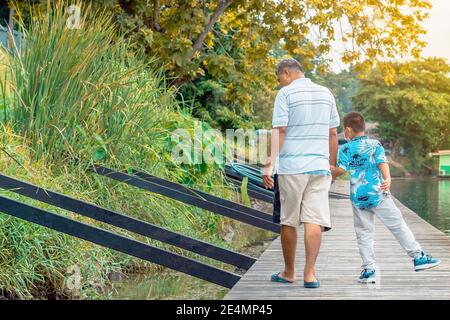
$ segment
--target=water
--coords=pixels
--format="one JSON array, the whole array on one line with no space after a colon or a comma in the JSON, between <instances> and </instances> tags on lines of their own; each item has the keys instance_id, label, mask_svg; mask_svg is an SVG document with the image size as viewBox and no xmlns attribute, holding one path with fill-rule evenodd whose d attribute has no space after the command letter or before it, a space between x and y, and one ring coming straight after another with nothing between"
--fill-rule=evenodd
<instances>
[{"instance_id":1,"label":"water","mask_svg":"<svg viewBox=\"0 0 450 320\"><path fill-rule=\"evenodd\" d=\"M167 271L155 274L131 274L127 280L123 281L117 281L113 283L112 295L111 299L130 300L184 299L193 300L216 299L222 299L228 290L202 280L168 270Z\"/></svg>"},{"instance_id":2,"label":"water","mask_svg":"<svg viewBox=\"0 0 450 320\"><path fill-rule=\"evenodd\" d=\"M203 300L207 299L218 300L222 299L227 294L228 290L212 283L173 271L167 269L163 272L151 274L130 274L126 279L119 281L113 281L110 296L111 299L129 300L154 300L159 299L170 300L174 299ZM249 240L249 245L244 248L242 253L255 257L259 257L267 248L273 240L275 235L269 232L249 227L244 227L243 235Z\"/></svg>"},{"instance_id":3,"label":"water","mask_svg":"<svg viewBox=\"0 0 450 320\"><path fill-rule=\"evenodd\" d=\"M392 194L405 205L416 213L425 220L448 235L450 235L450 179L432 178L399 178L393 180L391 188Z\"/></svg>"}]
</instances>

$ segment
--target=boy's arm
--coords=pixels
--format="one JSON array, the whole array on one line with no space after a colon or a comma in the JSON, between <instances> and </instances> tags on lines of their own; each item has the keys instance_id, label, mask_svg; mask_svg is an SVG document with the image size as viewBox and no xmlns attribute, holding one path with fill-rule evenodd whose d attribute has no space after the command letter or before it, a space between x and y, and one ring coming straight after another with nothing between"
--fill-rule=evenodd
<instances>
[{"instance_id":1,"label":"boy's arm","mask_svg":"<svg viewBox=\"0 0 450 320\"><path fill-rule=\"evenodd\" d=\"M339 176L343 175L348 169L349 163L348 155L347 154L349 149L340 148L338 152L338 158L337 165L330 165L330 169L332 174L332 179L334 180Z\"/></svg>"},{"instance_id":2,"label":"boy's arm","mask_svg":"<svg viewBox=\"0 0 450 320\"><path fill-rule=\"evenodd\" d=\"M391 183L391 178L389 166L387 162L387 159L385 155L385 151L381 144L382 143L378 143L377 147L376 147L374 156L375 158L375 162L380 170L383 178L383 182L381 186L381 190L384 191L389 191Z\"/></svg>"},{"instance_id":3,"label":"boy's arm","mask_svg":"<svg viewBox=\"0 0 450 320\"><path fill-rule=\"evenodd\" d=\"M382 174L383 180L383 184L382 182L381 189L384 191L389 191L391 183L391 178L390 171L388 163L385 162L383 163L378 164L378 168L379 168Z\"/></svg>"}]
</instances>

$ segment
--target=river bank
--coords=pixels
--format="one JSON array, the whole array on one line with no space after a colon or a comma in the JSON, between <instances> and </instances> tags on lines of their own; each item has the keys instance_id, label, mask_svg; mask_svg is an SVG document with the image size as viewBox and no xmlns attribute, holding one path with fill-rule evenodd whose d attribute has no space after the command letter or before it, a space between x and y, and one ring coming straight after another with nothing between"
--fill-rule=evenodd
<instances>
[{"instance_id":1,"label":"river bank","mask_svg":"<svg viewBox=\"0 0 450 320\"><path fill-rule=\"evenodd\" d=\"M193 300L216 299L222 299L229 290L205 281L167 269L163 271L151 274L138 273L123 275L123 277L112 281L105 296L111 299L124 299L137 300L160 299L189 299ZM242 232L240 237L247 237L238 241L247 241L247 245L242 248L240 252L257 258L263 253L276 237L275 234L246 225L241 226ZM272 208L269 204L256 200L252 200L252 207L266 212L271 213Z\"/></svg>"},{"instance_id":2,"label":"river bank","mask_svg":"<svg viewBox=\"0 0 450 320\"><path fill-rule=\"evenodd\" d=\"M169 270L149 275L145 274L132 274L126 275L126 278L115 281L113 281L111 286L107 295L110 299L131 300L178 299L203 300L208 299L221 300L229 290L208 282ZM262 239L255 242L240 251L242 253L258 257L264 252L273 240L271 237L263 237Z\"/></svg>"}]
</instances>

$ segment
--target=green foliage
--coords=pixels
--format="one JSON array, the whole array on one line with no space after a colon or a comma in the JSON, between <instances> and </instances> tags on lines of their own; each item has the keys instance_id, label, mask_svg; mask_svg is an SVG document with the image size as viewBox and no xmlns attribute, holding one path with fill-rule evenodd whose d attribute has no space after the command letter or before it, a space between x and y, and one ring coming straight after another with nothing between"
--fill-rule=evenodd
<instances>
[{"instance_id":1,"label":"green foliage","mask_svg":"<svg viewBox=\"0 0 450 320\"><path fill-rule=\"evenodd\" d=\"M184 100L195 101L190 105L194 115L209 121L215 126L227 127L252 126L252 120L265 120L265 114L270 112L271 105L261 96L270 97L276 84L273 72L278 54L297 56L308 70L325 70L328 60L320 58L330 51L332 41L341 40L349 44L342 57L345 63L358 63L359 71L369 70L376 63L391 57L418 56L425 43L419 39L424 32L420 24L426 16L430 5L428 0L388 1L370 0L348 1L286 0L282 1L242 0L217 0L213 1L195 0L162 0L150 2L146 0L90 0L93 5L107 9L114 14L114 20L119 31L129 38L134 47L146 54L148 58L157 57L159 65L163 67L169 79L179 88ZM342 30L338 26L349 23L349 30ZM391 78L391 70L386 69L384 73L387 78ZM42 7L48 0L40 0Z\"/></svg>"},{"instance_id":2,"label":"green foliage","mask_svg":"<svg viewBox=\"0 0 450 320\"><path fill-rule=\"evenodd\" d=\"M250 207L251 206L249 194L248 196L248 177L244 177L243 181L242 179L241 192L243 202L245 205Z\"/></svg>"},{"instance_id":3,"label":"green foliage","mask_svg":"<svg viewBox=\"0 0 450 320\"><path fill-rule=\"evenodd\" d=\"M359 86L359 76L351 67L350 71L344 70L339 73L330 72L323 74L324 73L312 74L311 77L314 81L330 89L334 95L339 112L342 117L346 113L352 110L352 99L356 94L358 90Z\"/></svg>"},{"instance_id":4,"label":"green foliage","mask_svg":"<svg viewBox=\"0 0 450 320\"><path fill-rule=\"evenodd\" d=\"M165 86L165 78L131 49L128 41L116 35L107 13L87 10L79 30L66 28L63 1L49 13L44 8L30 12L36 18L27 26L20 24L27 36L27 47L22 53L14 55L2 54L1 84L3 117L0 132L0 171L7 175L120 212L217 245L226 247L242 245L241 239L235 238L230 245L222 240L222 229L233 222L222 217L98 176L87 170L92 163L99 162L120 170L135 168L178 182L182 182L225 198L236 199L236 194L232 188L224 184L222 175L216 165L180 166L171 159L172 146L171 133L178 128L193 129L195 121L186 110L177 103L174 92ZM108 274L112 271L128 271L142 268L155 272L161 268L142 261L8 216L0 212L0 294L18 298L77 297L96 298L108 282ZM3 195L88 223L212 264L221 265L215 261L130 233L3 190ZM65 284L70 266L79 266L82 275L80 293L69 292Z\"/></svg>"},{"instance_id":5,"label":"green foliage","mask_svg":"<svg viewBox=\"0 0 450 320\"><path fill-rule=\"evenodd\" d=\"M442 59L431 58L405 63L396 63L391 66L396 72L394 85L386 84L379 69L374 70L368 78L362 81L361 87L353 101L356 108L364 113L370 120L379 122L378 133L385 142L390 142L394 145L399 142L413 161L416 166L421 166L422 160L432 151L447 146L450 132L450 66Z\"/></svg>"}]
</instances>

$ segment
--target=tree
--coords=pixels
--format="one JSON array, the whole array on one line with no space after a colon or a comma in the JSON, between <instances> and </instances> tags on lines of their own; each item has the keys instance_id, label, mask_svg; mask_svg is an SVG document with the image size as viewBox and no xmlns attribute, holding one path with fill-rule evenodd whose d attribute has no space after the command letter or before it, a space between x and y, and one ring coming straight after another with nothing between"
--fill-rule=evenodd
<instances>
[{"instance_id":1,"label":"tree","mask_svg":"<svg viewBox=\"0 0 450 320\"><path fill-rule=\"evenodd\" d=\"M352 99L356 94L358 90L359 84L359 75L351 67L350 70L344 70L338 73L330 72L322 74L312 74L310 77L316 82L329 88L332 92L334 94L339 113L342 116L353 109Z\"/></svg>"},{"instance_id":2,"label":"tree","mask_svg":"<svg viewBox=\"0 0 450 320\"><path fill-rule=\"evenodd\" d=\"M430 152L448 145L448 138L450 134L450 67L443 59L429 58L416 61L401 63L395 63L390 65L396 72L395 85L387 84L382 75L380 69L375 69L366 79L361 81L361 88L353 100L354 105L370 119L379 123L378 133L384 142L400 145L404 148L415 165L420 166L423 160Z\"/></svg>"},{"instance_id":3,"label":"tree","mask_svg":"<svg viewBox=\"0 0 450 320\"><path fill-rule=\"evenodd\" d=\"M200 82L207 81L221 90L210 91L218 105L209 104L224 114L235 115L244 120L252 116L255 97L265 95L277 85L273 72L276 61L275 54L280 49L288 55L299 58L308 70L326 70L327 60L317 59L330 51L334 39L347 44L342 56L343 63L358 63L358 71L367 70L378 63L392 57L413 56L417 58L424 44L419 38L424 31L420 24L427 16L430 5L428 0L282 0L94 0L89 0L92 5L105 8L113 13L120 31L126 34L139 50L144 50L150 57L156 57L173 84L180 88L185 85L198 87ZM194 110L198 115L211 112L212 119L221 119L212 109L204 105L199 109L196 103ZM393 78L392 70L386 69L384 73L388 80ZM184 93L199 94L196 90L179 89ZM198 95L183 97L191 101ZM49 0L41 0L42 5Z\"/></svg>"}]
</instances>

